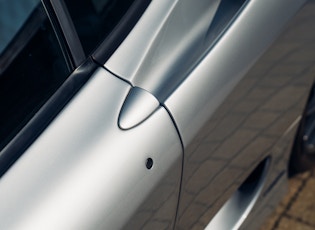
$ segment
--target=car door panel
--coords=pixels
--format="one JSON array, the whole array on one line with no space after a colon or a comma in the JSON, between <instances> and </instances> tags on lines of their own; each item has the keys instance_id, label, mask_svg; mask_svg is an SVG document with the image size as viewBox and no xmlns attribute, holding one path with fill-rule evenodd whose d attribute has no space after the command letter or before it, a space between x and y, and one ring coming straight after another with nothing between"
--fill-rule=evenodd
<instances>
[{"instance_id":1,"label":"car door panel","mask_svg":"<svg viewBox=\"0 0 315 230\"><path fill-rule=\"evenodd\" d=\"M288 146L295 129L297 114L302 110L295 110L295 114L287 113L285 106L276 113L268 110L271 105L252 100L246 104L247 98L237 101L240 105L235 107L233 103L236 95L247 89L254 93L257 86L264 93L255 83L258 79L247 73L280 33L288 22L303 5L306 1L257 1L253 0L239 3L227 23L219 28L219 32L211 34L211 29L219 27L211 25L221 19L217 14L223 14L229 1L194 2L194 9L205 12L206 18L201 12L197 17L188 1L164 2L172 5L165 11L161 11L160 22L152 19L156 26L150 24L150 17L156 16L153 10L154 2L148 7L147 12L153 11L149 15L144 14L134 29L103 66L133 85L144 89L156 97L170 113L178 129L184 148L184 167L181 194L176 229L204 228L226 202L236 193L249 175L270 156L272 160L270 168L275 168L272 173L267 172L259 191L267 196L266 187L273 185L281 191L275 200L284 193L286 169L285 162L281 158L288 155ZM301 99L303 104L310 87L302 88L292 86L278 90L280 94L270 99L270 103L280 103L283 98L293 93L292 104ZM288 120L284 129L278 130L277 137L260 133L281 116ZM265 72L274 65L270 64L263 66ZM260 118L265 121L260 126L255 124ZM242 222L236 221L237 224L229 227L239 227ZM217 36L213 40L209 39L208 34ZM184 15L192 20L186 23ZM183 47L179 41L187 41ZM260 76L258 64L256 75ZM248 202L252 208L254 202ZM258 193L253 198L257 199Z\"/></svg>"},{"instance_id":2,"label":"car door panel","mask_svg":"<svg viewBox=\"0 0 315 230\"><path fill-rule=\"evenodd\" d=\"M129 7L133 13L128 12L116 29L83 64L86 68L79 67L49 101L1 153L0 162L5 164L0 182L0 228L7 229L203 229L207 226L211 229L254 229L260 220L270 213L285 191L287 164L294 135L310 89L313 82L315 56L310 51L315 39L314 33L304 31L313 31L314 26L312 12L314 1L310 1L265 55L262 55L279 34L288 21L302 6L306 1L280 0L240 0L236 1L222 0L204 1L178 0L138 1ZM61 9L65 17L59 20L70 20L70 16L61 3ZM91 51L95 44L89 44ZM125 18L135 18L130 22Z\"/></svg>"},{"instance_id":3,"label":"car door panel","mask_svg":"<svg viewBox=\"0 0 315 230\"><path fill-rule=\"evenodd\" d=\"M112 72L130 82L134 85L144 89L156 96L160 101L168 95L185 76L184 73L190 67L209 44L206 38L209 27L219 5L220 1L199 1L195 2L190 0L176 1L163 0L161 1L153 1L149 6L134 28L121 45L106 62L104 66Z\"/></svg>"},{"instance_id":4,"label":"car door panel","mask_svg":"<svg viewBox=\"0 0 315 230\"><path fill-rule=\"evenodd\" d=\"M240 229L258 229L262 220L274 210L277 204L286 192L288 161L299 120L314 80L314 64L315 60L314 47L315 34L311 32L314 25L314 1L309 1L286 29L262 57L250 69L238 83L230 83L235 85L233 89L214 112L206 123L201 125L201 128L186 147L184 153L184 168L181 195L176 229L202 229L210 222L229 199L238 192L240 187L251 172L267 157L271 157L269 170L259 198L248 216L244 219ZM193 118L200 122L199 110L194 107ZM210 104L216 94L211 97L201 97L205 102ZM200 106L200 113L205 113L210 111ZM221 87L216 87L219 94L218 98L222 100L220 93ZM183 117L185 113L183 109L179 115ZM200 102L196 100L192 105ZM209 77L213 76L210 70ZM197 90L197 94L203 94ZM191 81L192 85L197 83ZM224 91L225 84L222 85ZM225 219L230 217L225 215ZM187 97L186 101L191 98Z\"/></svg>"},{"instance_id":5,"label":"car door panel","mask_svg":"<svg viewBox=\"0 0 315 230\"><path fill-rule=\"evenodd\" d=\"M147 120L136 127L128 130L121 130L118 125L118 117L124 101L131 89L130 85L99 67L87 83L52 122L36 141L31 145L19 159L6 173L0 180L1 205L1 221L0 225L2 229L115 229L123 227L140 206L154 206L146 204L168 202L169 217L160 219L155 215L157 221L167 222L167 226L171 228L176 212L178 197L182 158L182 147L176 130L166 110L160 106ZM159 196L152 200L151 194L155 190L159 190ZM168 173L172 173L172 177L167 181ZM157 207L150 214L158 211Z\"/></svg>"},{"instance_id":6,"label":"car door panel","mask_svg":"<svg viewBox=\"0 0 315 230\"><path fill-rule=\"evenodd\" d=\"M281 2L267 1L250 1L232 24L196 67L194 67L187 77L173 93L168 97L164 103L174 118L184 142L185 147L196 134L197 130L201 128L210 115L231 91L261 54L271 43L279 33L287 22L296 12L302 5L304 1ZM284 4L291 6L284 12L282 9Z\"/></svg>"}]
</instances>

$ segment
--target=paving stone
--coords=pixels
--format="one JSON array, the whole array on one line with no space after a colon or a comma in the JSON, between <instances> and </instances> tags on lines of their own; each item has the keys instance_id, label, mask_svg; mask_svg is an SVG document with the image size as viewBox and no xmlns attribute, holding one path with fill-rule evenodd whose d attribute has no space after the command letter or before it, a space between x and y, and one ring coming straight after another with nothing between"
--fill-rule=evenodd
<instances>
[{"instance_id":1,"label":"paving stone","mask_svg":"<svg viewBox=\"0 0 315 230\"><path fill-rule=\"evenodd\" d=\"M311 172L307 172L299 174L295 177L300 179L303 180L307 179L311 176Z\"/></svg>"},{"instance_id":2,"label":"paving stone","mask_svg":"<svg viewBox=\"0 0 315 230\"><path fill-rule=\"evenodd\" d=\"M279 223L279 225L273 230L313 230L315 229L311 226L307 225L303 223L287 217L283 217Z\"/></svg>"},{"instance_id":3,"label":"paving stone","mask_svg":"<svg viewBox=\"0 0 315 230\"><path fill-rule=\"evenodd\" d=\"M315 175L310 172L305 172L307 173L299 174L289 180L289 189L288 193L274 212L270 217L260 229L261 230L311 230L309 229L315 230Z\"/></svg>"},{"instance_id":4,"label":"paving stone","mask_svg":"<svg viewBox=\"0 0 315 230\"><path fill-rule=\"evenodd\" d=\"M279 205L270 217L271 218L267 219L263 226L259 229L262 230L274 230L274 227L276 223L280 217L283 212L284 212L285 208L283 205Z\"/></svg>"},{"instance_id":5,"label":"paving stone","mask_svg":"<svg viewBox=\"0 0 315 230\"><path fill-rule=\"evenodd\" d=\"M299 191L303 185L303 181L301 179L297 178L292 178L289 182L289 190L287 194L281 202L281 205L286 206L289 204L289 203Z\"/></svg>"},{"instance_id":6,"label":"paving stone","mask_svg":"<svg viewBox=\"0 0 315 230\"><path fill-rule=\"evenodd\" d=\"M311 176L311 178L307 180L305 187L299 193L297 198L291 207L288 213L291 216L301 220L304 222L309 224L315 228L315 178Z\"/></svg>"}]
</instances>

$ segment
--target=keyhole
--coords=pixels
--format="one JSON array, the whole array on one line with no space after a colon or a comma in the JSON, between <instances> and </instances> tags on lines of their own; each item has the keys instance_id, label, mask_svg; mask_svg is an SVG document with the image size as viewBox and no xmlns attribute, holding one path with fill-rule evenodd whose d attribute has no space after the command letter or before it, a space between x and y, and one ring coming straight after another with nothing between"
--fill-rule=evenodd
<instances>
[{"instance_id":1,"label":"keyhole","mask_svg":"<svg viewBox=\"0 0 315 230\"><path fill-rule=\"evenodd\" d=\"M152 158L148 158L146 161L146 165L147 169L151 169L153 166L153 159Z\"/></svg>"}]
</instances>

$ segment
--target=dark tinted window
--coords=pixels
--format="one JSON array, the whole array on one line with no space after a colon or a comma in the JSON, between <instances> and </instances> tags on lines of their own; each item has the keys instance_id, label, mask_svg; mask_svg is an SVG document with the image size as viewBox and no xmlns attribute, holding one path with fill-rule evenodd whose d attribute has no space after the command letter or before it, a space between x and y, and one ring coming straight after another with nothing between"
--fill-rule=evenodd
<instances>
[{"instance_id":1,"label":"dark tinted window","mask_svg":"<svg viewBox=\"0 0 315 230\"><path fill-rule=\"evenodd\" d=\"M65 62L57 40L44 10L39 1L29 0L0 1L0 25L5 25L0 27L0 121L0 150L17 134L64 81L69 74L69 70Z\"/></svg>"},{"instance_id":2,"label":"dark tinted window","mask_svg":"<svg viewBox=\"0 0 315 230\"><path fill-rule=\"evenodd\" d=\"M67 0L65 1L77 31L79 37L82 43L84 50L86 54L90 54L97 46L114 28L119 22L134 1L135 0L83 0L79 1L73 0Z\"/></svg>"}]
</instances>

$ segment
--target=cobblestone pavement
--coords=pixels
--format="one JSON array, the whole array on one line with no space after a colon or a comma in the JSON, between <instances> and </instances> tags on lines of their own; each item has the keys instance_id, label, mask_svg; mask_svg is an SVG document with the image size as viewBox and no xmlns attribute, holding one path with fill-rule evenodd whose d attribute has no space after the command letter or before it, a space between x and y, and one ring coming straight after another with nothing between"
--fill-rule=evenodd
<instances>
[{"instance_id":1,"label":"cobblestone pavement","mask_svg":"<svg viewBox=\"0 0 315 230\"><path fill-rule=\"evenodd\" d=\"M313 172L309 172L302 174L296 176L290 179L289 184L289 190L286 196L275 211L260 230L315 230L315 169Z\"/></svg>"}]
</instances>

